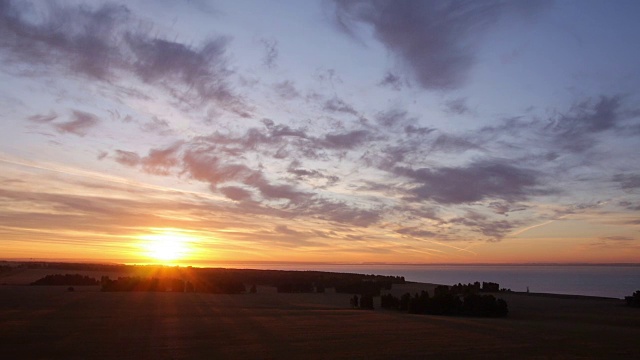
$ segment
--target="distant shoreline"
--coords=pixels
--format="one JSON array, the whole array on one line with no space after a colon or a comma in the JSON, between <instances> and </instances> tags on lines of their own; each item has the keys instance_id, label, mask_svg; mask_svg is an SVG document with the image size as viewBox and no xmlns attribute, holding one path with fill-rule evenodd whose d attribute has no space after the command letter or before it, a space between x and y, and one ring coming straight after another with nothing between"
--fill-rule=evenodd
<instances>
[{"instance_id":1,"label":"distant shoreline","mask_svg":"<svg viewBox=\"0 0 640 360\"><path fill-rule=\"evenodd\" d=\"M480 266L484 267L497 266L566 266L570 267L577 266L597 266L640 267L640 263L586 263L582 262L576 263L536 262L524 263L402 263L380 262L361 262L357 263L349 262L307 262L285 261L235 261L213 262L198 261L187 263L164 264L144 261L137 262L105 260L60 259L18 258L7 258L5 259L0 259L0 263L69 263L107 265L153 266L180 267L219 268L217 267L246 265L255 266L263 265L304 266L399 266L416 267L459 266Z\"/></svg>"}]
</instances>

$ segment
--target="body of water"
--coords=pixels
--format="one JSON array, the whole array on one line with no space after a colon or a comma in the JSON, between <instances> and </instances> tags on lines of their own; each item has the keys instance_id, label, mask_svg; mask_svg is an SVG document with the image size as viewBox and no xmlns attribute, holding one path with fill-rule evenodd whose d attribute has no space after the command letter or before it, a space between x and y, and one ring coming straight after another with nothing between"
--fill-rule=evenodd
<instances>
[{"instance_id":1,"label":"body of water","mask_svg":"<svg viewBox=\"0 0 640 360\"><path fill-rule=\"evenodd\" d=\"M640 266L578 265L346 265L312 264L308 265L296 264L279 265L275 264L261 265L252 264L243 266L237 265L228 267L288 270L310 270L400 276L404 276L407 281L423 282L450 285L461 283L465 284L477 281L497 282L501 287L517 291L543 292L548 293L597 296L621 298L631 295L635 291L640 290Z\"/></svg>"}]
</instances>

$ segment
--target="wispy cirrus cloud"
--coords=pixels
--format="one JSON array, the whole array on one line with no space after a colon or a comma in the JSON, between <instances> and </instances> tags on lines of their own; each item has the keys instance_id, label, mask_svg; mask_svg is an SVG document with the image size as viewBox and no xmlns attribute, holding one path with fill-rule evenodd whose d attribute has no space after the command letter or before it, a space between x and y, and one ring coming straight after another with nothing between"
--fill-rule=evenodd
<instances>
[{"instance_id":1,"label":"wispy cirrus cloud","mask_svg":"<svg viewBox=\"0 0 640 360\"><path fill-rule=\"evenodd\" d=\"M30 116L26 119L32 122L40 124L49 124L58 132L63 134L68 133L80 136L85 136L89 130L99 124L100 120L95 114L77 110L72 110L69 121L60 121L59 117L55 112L51 112L48 114L38 114Z\"/></svg>"}]
</instances>

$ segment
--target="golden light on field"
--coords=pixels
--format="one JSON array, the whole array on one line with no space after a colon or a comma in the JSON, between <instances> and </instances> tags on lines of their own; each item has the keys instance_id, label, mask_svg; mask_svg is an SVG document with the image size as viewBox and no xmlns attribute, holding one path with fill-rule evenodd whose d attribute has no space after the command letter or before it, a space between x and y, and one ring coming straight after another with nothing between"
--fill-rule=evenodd
<instances>
[{"instance_id":1,"label":"golden light on field","mask_svg":"<svg viewBox=\"0 0 640 360\"><path fill-rule=\"evenodd\" d=\"M143 235L139 236L141 243L142 250L145 256L153 259L157 262L173 262L187 259L193 252L192 244L196 239L184 233L174 230L162 230L151 234Z\"/></svg>"}]
</instances>

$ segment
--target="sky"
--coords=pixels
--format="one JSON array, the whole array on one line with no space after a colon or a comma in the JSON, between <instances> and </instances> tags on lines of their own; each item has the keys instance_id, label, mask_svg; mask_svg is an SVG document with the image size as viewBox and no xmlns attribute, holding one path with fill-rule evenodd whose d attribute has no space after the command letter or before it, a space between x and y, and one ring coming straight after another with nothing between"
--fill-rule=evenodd
<instances>
[{"instance_id":1,"label":"sky","mask_svg":"<svg viewBox=\"0 0 640 360\"><path fill-rule=\"evenodd\" d=\"M0 1L0 258L200 264L230 262L433 263L639 262L640 256L640 34L639 1L404 1L400 0L306 1L16 1Z\"/></svg>"}]
</instances>

